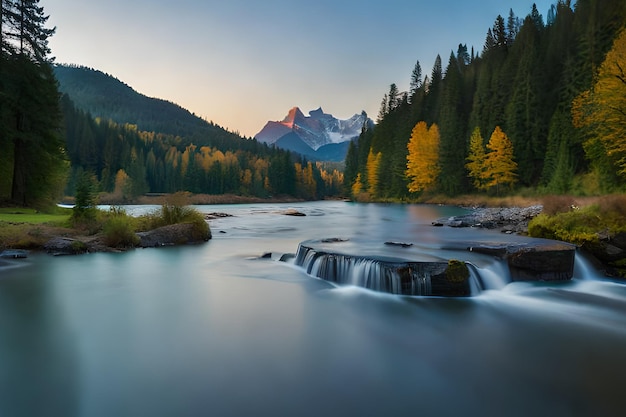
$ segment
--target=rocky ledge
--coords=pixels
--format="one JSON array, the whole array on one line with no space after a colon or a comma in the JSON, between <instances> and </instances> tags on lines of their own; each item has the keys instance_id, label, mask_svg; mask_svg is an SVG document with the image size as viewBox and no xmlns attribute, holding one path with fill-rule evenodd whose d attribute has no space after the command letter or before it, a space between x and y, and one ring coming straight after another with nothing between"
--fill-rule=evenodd
<instances>
[{"instance_id":1,"label":"rocky ledge","mask_svg":"<svg viewBox=\"0 0 626 417\"><path fill-rule=\"evenodd\" d=\"M505 233L510 233L525 234L528 229L528 223L542 211L542 205L534 205L536 206L524 207L494 208L476 208L469 214L440 219L432 223L435 226L466 227L475 227L500 230Z\"/></svg>"},{"instance_id":2,"label":"rocky ledge","mask_svg":"<svg viewBox=\"0 0 626 417\"><path fill-rule=\"evenodd\" d=\"M294 261L296 265L301 266L310 274L319 278L339 284L360 286L382 292L405 295L439 296L454 297L471 295L470 273L468 267L469 263L463 259L463 250L495 257L506 261L511 281L566 281L571 279L573 275L576 246L569 244L555 241L532 239L524 243L494 243L487 245L482 243L458 242L453 249L458 250L460 259L434 259L415 251L412 244L393 242L381 242L378 248L369 241L370 251L364 251L358 240L352 241L348 239L323 239L306 241L300 244ZM395 256L381 256L380 253L390 253L382 248L386 245L393 247L403 252L394 251Z\"/></svg>"},{"instance_id":3,"label":"rocky ledge","mask_svg":"<svg viewBox=\"0 0 626 417\"><path fill-rule=\"evenodd\" d=\"M143 248L180 245L201 243L208 241L212 236L209 228L208 235L200 235L191 223L180 223L161 227L149 231L135 233L138 237L139 242L135 247ZM49 254L54 256L69 255L73 255L85 253L106 252L117 252L130 248L109 247L101 235L86 237L53 237L44 244L43 249Z\"/></svg>"}]
</instances>

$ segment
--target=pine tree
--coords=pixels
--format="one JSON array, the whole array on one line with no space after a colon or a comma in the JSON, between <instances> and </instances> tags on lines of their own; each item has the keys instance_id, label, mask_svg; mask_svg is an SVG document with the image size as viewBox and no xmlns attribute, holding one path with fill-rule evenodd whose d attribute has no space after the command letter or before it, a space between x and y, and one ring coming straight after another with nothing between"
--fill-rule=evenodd
<instances>
[{"instance_id":1,"label":"pine tree","mask_svg":"<svg viewBox=\"0 0 626 417\"><path fill-rule=\"evenodd\" d=\"M507 21L507 25L506 29L507 35L506 39L508 45L512 45L515 40L520 28L519 18L516 17L512 9L510 9L509 14Z\"/></svg>"},{"instance_id":2,"label":"pine tree","mask_svg":"<svg viewBox=\"0 0 626 417\"><path fill-rule=\"evenodd\" d=\"M0 160L6 166L11 166L10 183L5 178L0 189L10 189L10 198L16 205L47 206L59 197L65 181L66 168L63 138L61 134L61 118L59 98L56 81L48 57L48 37L55 31L44 27L48 17L44 15L38 0L7 1L2 0L2 52L0 56L0 129L2 133L0 141L4 156Z\"/></svg>"},{"instance_id":3,"label":"pine tree","mask_svg":"<svg viewBox=\"0 0 626 417\"><path fill-rule=\"evenodd\" d=\"M13 44L9 47L19 54L27 56L33 60L40 63L49 61L49 56L50 50L48 46L48 38L54 34L56 28L46 28L45 25L49 17L44 14L44 9L38 5L40 0L23 0L9 1L3 0L4 5L2 14L6 23L8 29L3 36L7 41Z\"/></svg>"},{"instance_id":4,"label":"pine tree","mask_svg":"<svg viewBox=\"0 0 626 417\"><path fill-rule=\"evenodd\" d=\"M409 93L409 97L412 103L414 97L418 90L422 85L422 71L421 66L418 59L416 63L411 75Z\"/></svg>"},{"instance_id":5,"label":"pine tree","mask_svg":"<svg viewBox=\"0 0 626 417\"><path fill-rule=\"evenodd\" d=\"M408 150L406 169L406 174L410 181L408 188L409 192L416 192L426 190L432 187L436 182L440 172L439 163L439 129L435 123L429 129L425 121L420 121L414 127L409 141L407 146Z\"/></svg>"}]
</instances>

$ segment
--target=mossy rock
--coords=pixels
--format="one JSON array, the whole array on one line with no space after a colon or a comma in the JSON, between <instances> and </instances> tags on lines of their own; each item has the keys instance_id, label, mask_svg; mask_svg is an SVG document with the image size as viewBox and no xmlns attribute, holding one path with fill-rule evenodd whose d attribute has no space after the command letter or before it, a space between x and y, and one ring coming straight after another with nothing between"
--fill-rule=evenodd
<instances>
[{"instance_id":1,"label":"mossy rock","mask_svg":"<svg viewBox=\"0 0 626 417\"><path fill-rule=\"evenodd\" d=\"M448 266L445 272L446 278L449 282L454 283L461 283L466 282L470 275L469 269L466 264L467 263L457 260L448 260Z\"/></svg>"}]
</instances>

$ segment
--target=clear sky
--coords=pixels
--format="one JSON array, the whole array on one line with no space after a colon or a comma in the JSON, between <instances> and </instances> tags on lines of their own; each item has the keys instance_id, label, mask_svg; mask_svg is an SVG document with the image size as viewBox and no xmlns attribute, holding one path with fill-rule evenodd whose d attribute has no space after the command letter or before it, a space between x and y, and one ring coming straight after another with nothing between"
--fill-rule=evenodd
<instances>
[{"instance_id":1,"label":"clear sky","mask_svg":"<svg viewBox=\"0 0 626 417\"><path fill-rule=\"evenodd\" d=\"M292 106L299 106L305 114L319 107L339 118L347 118L364 110L375 120L383 96L394 82L403 91L408 89L411 73L418 59L424 75L430 74L436 56L440 53L445 70L450 53L462 43L481 52L487 31L499 13L506 19L511 8L521 19L530 13L533 2L546 20L549 6L557 0L479 0L309 0L41 0L40 4L50 17L48 26L57 26L57 32L49 42L57 62L84 65L111 74L143 94L172 101L205 118L245 136L253 136L270 120L282 120Z\"/></svg>"}]
</instances>

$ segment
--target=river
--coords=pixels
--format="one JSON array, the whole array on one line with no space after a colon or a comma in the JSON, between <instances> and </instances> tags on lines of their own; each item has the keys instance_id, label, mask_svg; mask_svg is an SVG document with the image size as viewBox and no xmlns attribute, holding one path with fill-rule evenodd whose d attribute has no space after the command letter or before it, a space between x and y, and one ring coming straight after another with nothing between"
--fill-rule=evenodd
<instances>
[{"instance_id":1,"label":"river","mask_svg":"<svg viewBox=\"0 0 626 417\"><path fill-rule=\"evenodd\" d=\"M514 416L618 416L626 410L626 285L599 277L578 254L573 281L565 283L508 283L504 266L486 256L472 259L491 284L467 298L411 297L383 294L352 286L338 287L309 275L301 268L278 259L282 253L294 253L303 240L337 237L361 242L391 240L413 243L430 256L449 257L450 241L508 241L522 238L488 231L431 227L432 220L464 212L454 207L315 202L298 204L197 206L202 212L223 212L233 216L210 220L213 237L207 244L65 257L31 254L28 259L11 261L0 268L0 416L118 417L123 416ZM296 217L280 214L290 207L307 215ZM128 207L135 214L150 208ZM272 259L257 259L265 253L272 253Z\"/></svg>"}]
</instances>

